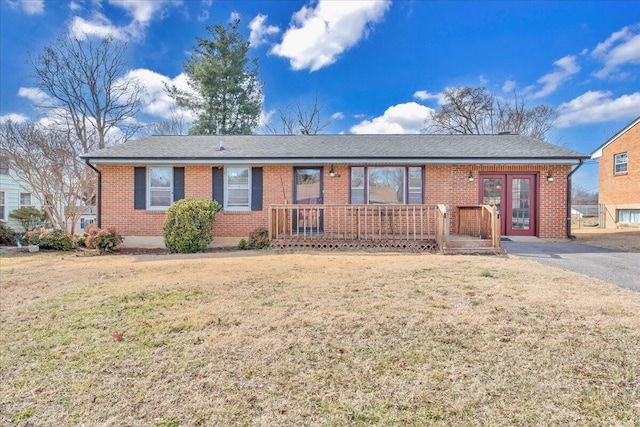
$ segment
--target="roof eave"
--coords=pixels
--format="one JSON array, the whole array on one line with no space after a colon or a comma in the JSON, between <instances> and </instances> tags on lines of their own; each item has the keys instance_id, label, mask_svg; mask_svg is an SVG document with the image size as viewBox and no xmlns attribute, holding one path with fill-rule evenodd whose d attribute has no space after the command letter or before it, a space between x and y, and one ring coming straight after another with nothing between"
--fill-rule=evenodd
<instances>
[{"instance_id":1,"label":"roof eave","mask_svg":"<svg viewBox=\"0 0 640 427\"><path fill-rule=\"evenodd\" d=\"M296 164L313 165L336 164L366 165L377 164L402 164L411 165L438 164L442 165L457 164L547 164L578 164L583 160L588 159L590 156L568 156L564 157L463 157L450 158L400 157L320 157L316 158L310 157L266 158L250 157L234 158L202 157L198 158L182 157L155 157L141 158L119 157L85 157L86 160L93 164L201 164L224 165L254 164L271 165L285 165Z\"/></svg>"}]
</instances>

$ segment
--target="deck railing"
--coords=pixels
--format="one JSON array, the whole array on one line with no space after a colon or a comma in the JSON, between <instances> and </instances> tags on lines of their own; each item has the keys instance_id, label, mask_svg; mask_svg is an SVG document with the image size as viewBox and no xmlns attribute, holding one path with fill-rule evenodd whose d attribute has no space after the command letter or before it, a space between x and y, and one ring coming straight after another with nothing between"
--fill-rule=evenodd
<instances>
[{"instance_id":1,"label":"deck railing","mask_svg":"<svg viewBox=\"0 0 640 427\"><path fill-rule=\"evenodd\" d=\"M454 233L464 235L486 239L490 239L494 248L500 248L500 222L498 210L494 206L484 205L474 205L472 206L457 206L455 210L455 218Z\"/></svg>"},{"instance_id":2,"label":"deck railing","mask_svg":"<svg viewBox=\"0 0 640 427\"><path fill-rule=\"evenodd\" d=\"M378 243L383 242L393 245L414 245L410 242L436 242L438 234L448 233L448 228L442 224L441 212L437 205L356 205L350 204L342 205L297 205L271 205L269 212L269 236L272 242L280 242L286 247L288 242L298 246L302 242L328 242L335 243L344 242L352 244L361 243ZM447 207L442 206L445 212Z\"/></svg>"}]
</instances>

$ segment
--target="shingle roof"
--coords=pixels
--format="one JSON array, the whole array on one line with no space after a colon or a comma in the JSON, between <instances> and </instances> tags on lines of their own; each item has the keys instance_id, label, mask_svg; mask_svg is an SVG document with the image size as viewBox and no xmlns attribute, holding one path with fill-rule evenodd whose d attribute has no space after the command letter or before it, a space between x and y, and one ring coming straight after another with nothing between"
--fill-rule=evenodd
<instances>
[{"instance_id":1,"label":"shingle roof","mask_svg":"<svg viewBox=\"0 0 640 427\"><path fill-rule=\"evenodd\" d=\"M526 136L518 135L377 135L298 135L286 136L264 135L232 136L151 136L87 154L82 157L93 163L119 163L173 161L219 163L337 163L341 161L351 163L364 162L402 162L457 163L467 161L489 163L500 163L518 161L529 163L540 162L575 163L590 156ZM219 150L220 142L225 147Z\"/></svg>"}]
</instances>

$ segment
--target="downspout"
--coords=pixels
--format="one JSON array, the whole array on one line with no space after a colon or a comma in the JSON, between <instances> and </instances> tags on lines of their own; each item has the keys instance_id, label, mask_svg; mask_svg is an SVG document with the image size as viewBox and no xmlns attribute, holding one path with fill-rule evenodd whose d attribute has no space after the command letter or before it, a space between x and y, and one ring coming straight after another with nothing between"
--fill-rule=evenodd
<instances>
[{"instance_id":1,"label":"downspout","mask_svg":"<svg viewBox=\"0 0 640 427\"><path fill-rule=\"evenodd\" d=\"M567 220L566 218L567 224L566 232L568 238L573 239L577 238L571 234L571 216L572 212L571 208L572 194L572 175L584 164L584 160L580 159L578 164L567 176Z\"/></svg>"},{"instance_id":2,"label":"downspout","mask_svg":"<svg viewBox=\"0 0 640 427\"><path fill-rule=\"evenodd\" d=\"M89 159L88 159L84 162L98 174L98 178L97 201L97 224L98 228L102 228L101 221L101 191L102 193L101 186L101 173L95 166L90 163Z\"/></svg>"}]
</instances>

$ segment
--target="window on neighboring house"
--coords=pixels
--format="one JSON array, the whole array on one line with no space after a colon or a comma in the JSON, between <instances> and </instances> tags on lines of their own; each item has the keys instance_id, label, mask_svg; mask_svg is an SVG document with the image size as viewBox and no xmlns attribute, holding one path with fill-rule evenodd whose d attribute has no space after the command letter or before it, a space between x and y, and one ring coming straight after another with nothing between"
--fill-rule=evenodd
<instances>
[{"instance_id":1,"label":"window on neighboring house","mask_svg":"<svg viewBox=\"0 0 640 427\"><path fill-rule=\"evenodd\" d=\"M224 209L229 210L251 210L251 167L227 167L225 170L225 192Z\"/></svg>"},{"instance_id":2,"label":"window on neighboring house","mask_svg":"<svg viewBox=\"0 0 640 427\"><path fill-rule=\"evenodd\" d=\"M351 204L423 204L423 180L421 167L351 167Z\"/></svg>"},{"instance_id":3,"label":"window on neighboring house","mask_svg":"<svg viewBox=\"0 0 640 427\"><path fill-rule=\"evenodd\" d=\"M628 156L626 152L625 153L621 153L617 154L614 155L614 173L617 174L622 173L626 173L628 170Z\"/></svg>"},{"instance_id":4,"label":"window on neighboring house","mask_svg":"<svg viewBox=\"0 0 640 427\"><path fill-rule=\"evenodd\" d=\"M173 201L173 167L148 167L148 180L149 184L148 191L148 205L149 209L164 209L169 207Z\"/></svg>"},{"instance_id":5,"label":"window on neighboring house","mask_svg":"<svg viewBox=\"0 0 640 427\"><path fill-rule=\"evenodd\" d=\"M0 191L0 220L2 221L6 221L7 219L6 206L6 192L4 191Z\"/></svg>"},{"instance_id":6,"label":"window on neighboring house","mask_svg":"<svg viewBox=\"0 0 640 427\"><path fill-rule=\"evenodd\" d=\"M89 228L90 225L94 223L94 219L92 218L80 218L80 228L84 230L85 229Z\"/></svg>"},{"instance_id":7,"label":"window on neighboring house","mask_svg":"<svg viewBox=\"0 0 640 427\"><path fill-rule=\"evenodd\" d=\"M31 207L33 207L31 193L20 193L20 208Z\"/></svg>"},{"instance_id":8,"label":"window on neighboring house","mask_svg":"<svg viewBox=\"0 0 640 427\"><path fill-rule=\"evenodd\" d=\"M618 222L621 223L640 224L640 209L618 209L617 212Z\"/></svg>"},{"instance_id":9,"label":"window on neighboring house","mask_svg":"<svg viewBox=\"0 0 640 427\"><path fill-rule=\"evenodd\" d=\"M8 161L7 158L3 157L0 157L0 174L4 175L8 175L9 173Z\"/></svg>"}]
</instances>

